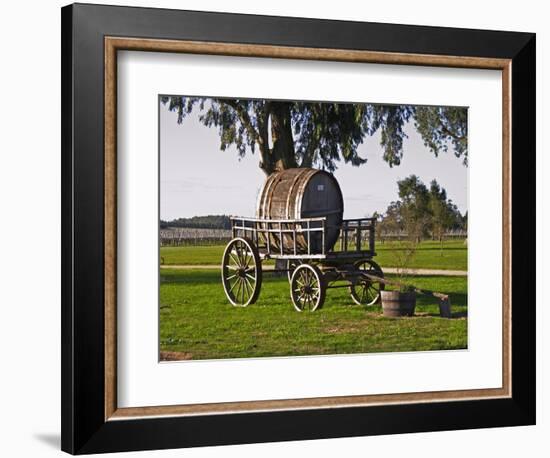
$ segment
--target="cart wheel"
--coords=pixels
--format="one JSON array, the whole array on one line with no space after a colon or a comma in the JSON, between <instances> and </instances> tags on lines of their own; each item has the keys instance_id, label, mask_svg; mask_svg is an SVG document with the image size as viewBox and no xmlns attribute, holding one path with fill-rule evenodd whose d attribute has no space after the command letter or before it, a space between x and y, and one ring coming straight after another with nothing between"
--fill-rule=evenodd
<instances>
[{"instance_id":1,"label":"cart wheel","mask_svg":"<svg viewBox=\"0 0 550 458\"><path fill-rule=\"evenodd\" d=\"M302 264L302 261L298 260L288 260L287 263L287 274L289 283L291 282L293 273L298 266Z\"/></svg>"},{"instance_id":2,"label":"cart wheel","mask_svg":"<svg viewBox=\"0 0 550 458\"><path fill-rule=\"evenodd\" d=\"M357 305L363 305L370 306L376 304L380 298L380 291L384 289L385 285L379 282L373 281L366 277L361 275L356 282L352 283L350 287L350 293L353 300ZM370 259L365 259L356 263L354 266L357 271L373 275L382 278L384 277L383 272L379 265Z\"/></svg>"},{"instance_id":3,"label":"cart wheel","mask_svg":"<svg viewBox=\"0 0 550 458\"><path fill-rule=\"evenodd\" d=\"M235 306L240 306L245 307L256 302L261 288L262 278L261 264L258 252L255 246L250 240L243 238L234 238L227 245L224 252L222 262L222 281L225 293L230 302Z\"/></svg>"},{"instance_id":4,"label":"cart wheel","mask_svg":"<svg viewBox=\"0 0 550 458\"><path fill-rule=\"evenodd\" d=\"M325 280L321 271L317 266L309 264L301 264L295 268L291 278L290 287L291 298L294 306L297 311L303 311L305 310L314 311L322 307L325 299L326 289Z\"/></svg>"}]
</instances>

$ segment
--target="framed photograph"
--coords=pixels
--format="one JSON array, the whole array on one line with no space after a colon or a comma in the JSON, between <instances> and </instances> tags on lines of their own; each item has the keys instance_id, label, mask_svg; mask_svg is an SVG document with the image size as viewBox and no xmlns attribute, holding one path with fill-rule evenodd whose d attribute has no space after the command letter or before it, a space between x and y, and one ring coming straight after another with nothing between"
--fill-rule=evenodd
<instances>
[{"instance_id":1,"label":"framed photograph","mask_svg":"<svg viewBox=\"0 0 550 458\"><path fill-rule=\"evenodd\" d=\"M78 4L62 8L62 449L76 454L535 424L535 34Z\"/></svg>"}]
</instances>

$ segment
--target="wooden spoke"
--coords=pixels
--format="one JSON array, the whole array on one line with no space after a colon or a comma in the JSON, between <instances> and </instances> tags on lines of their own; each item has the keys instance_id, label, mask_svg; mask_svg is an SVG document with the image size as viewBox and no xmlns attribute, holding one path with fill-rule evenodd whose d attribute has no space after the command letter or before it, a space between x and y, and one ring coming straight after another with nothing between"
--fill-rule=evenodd
<instances>
[{"instance_id":1,"label":"wooden spoke","mask_svg":"<svg viewBox=\"0 0 550 458\"><path fill-rule=\"evenodd\" d=\"M245 303L245 298L248 298L248 290L246 282L245 283L244 278L241 279L242 283L242 303Z\"/></svg>"},{"instance_id":2,"label":"wooden spoke","mask_svg":"<svg viewBox=\"0 0 550 458\"><path fill-rule=\"evenodd\" d=\"M242 280L239 278L237 282L238 282L238 287L236 293L236 298L239 298L240 296L241 291L242 287Z\"/></svg>"},{"instance_id":3,"label":"wooden spoke","mask_svg":"<svg viewBox=\"0 0 550 458\"><path fill-rule=\"evenodd\" d=\"M229 255L233 263L231 267L238 268L240 264L240 262L236 259L234 257L232 253L229 253Z\"/></svg>"},{"instance_id":4,"label":"wooden spoke","mask_svg":"<svg viewBox=\"0 0 550 458\"><path fill-rule=\"evenodd\" d=\"M232 292L235 287L239 282L238 278L233 284L230 289L229 292Z\"/></svg>"},{"instance_id":5,"label":"wooden spoke","mask_svg":"<svg viewBox=\"0 0 550 458\"><path fill-rule=\"evenodd\" d=\"M247 277L243 277L244 283L246 285L247 291L250 295L253 291L253 287L250 281Z\"/></svg>"},{"instance_id":6,"label":"wooden spoke","mask_svg":"<svg viewBox=\"0 0 550 458\"><path fill-rule=\"evenodd\" d=\"M236 261L238 266L240 267L242 264L242 260L240 243L237 243L235 246L235 253L237 261Z\"/></svg>"}]
</instances>

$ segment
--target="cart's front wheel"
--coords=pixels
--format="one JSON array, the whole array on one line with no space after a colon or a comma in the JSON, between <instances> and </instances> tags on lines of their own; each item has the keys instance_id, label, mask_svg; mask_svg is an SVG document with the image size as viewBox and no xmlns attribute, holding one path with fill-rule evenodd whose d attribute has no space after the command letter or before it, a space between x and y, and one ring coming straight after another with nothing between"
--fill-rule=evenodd
<instances>
[{"instance_id":1,"label":"cart's front wheel","mask_svg":"<svg viewBox=\"0 0 550 458\"><path fill-rule=\"evenodd\" d=\"M241 306L245 307L256 302L261 288L262 278L261 264L258 252L255 246L250 240L243 238L234 238L227 245L224 252L222 262L222 281L225 293L230 302L235 306Z\"/></svg>"},{"instance_id":2,"label":"cart's front wheel","mask_svg":"<svg viewBox=\"0 0 550 458\"><path fill-rule=\"evenodd\" d=\"M370 259L365 259L358 262L354 266L358 275L357 279L350 287L350 294L354 302L358 305L363 305L370 306L376 304L380 298L380 291L384 289L384 284L378 281L372 279L362 274L367 274L382 278L384 277L383 272L379 265Z\"/></svg>"},{"instance_id":3,"label":"cart's front wheel","mask_svg":"<svg viewBox=\"0 0 550 458\"><path fill-rule=\"evenodd\" d=\"M325 281L322 273L317 266L309 264L301 264L294 269L290 284L290 292L292 301L294 306L297 311L303 311L305 310L314 311L322 307L325 299L326 289Z\"/></svg>"}]
</instances>

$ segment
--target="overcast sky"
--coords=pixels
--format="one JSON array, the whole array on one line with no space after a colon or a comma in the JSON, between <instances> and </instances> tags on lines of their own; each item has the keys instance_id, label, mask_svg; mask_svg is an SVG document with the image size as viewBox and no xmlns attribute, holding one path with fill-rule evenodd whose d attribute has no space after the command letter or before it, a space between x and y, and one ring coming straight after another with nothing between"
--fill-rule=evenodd
<instances>
[{"instance_id":1,"label":"overcast sky","mask_svg":"<svg viewBox=\"0 0 550 458\"><path fill-rule=\"evenodd\" d=\"M220 140L216 128L207 128L199 122L197 110L185 118L182 124L177 124L177 114L168 110L167 106L160 104L160 216L164 220L212 214L223 214L255 217L255 206L258 193L265 179L265 174L259 167L259 154L248 154L240 160L235 148L228 148L225 152L219 149ZM369 216L375 211L384 212L390 202L397 199L397 181L412 174L417 174L426 185L434 178L446 189L448 195L463 213L468 209L467 184L468 170L451 151L436 158L423 144L413 125L409 123L404 130L410 137L404 141L404 156L400 165L392 168L383 160L379 134L366 138L358 150L360 156L368 159L367 163L357 167L340 162L335 174L344 195L344 218L351 218Z\"/></svg>"}]
</instances>

